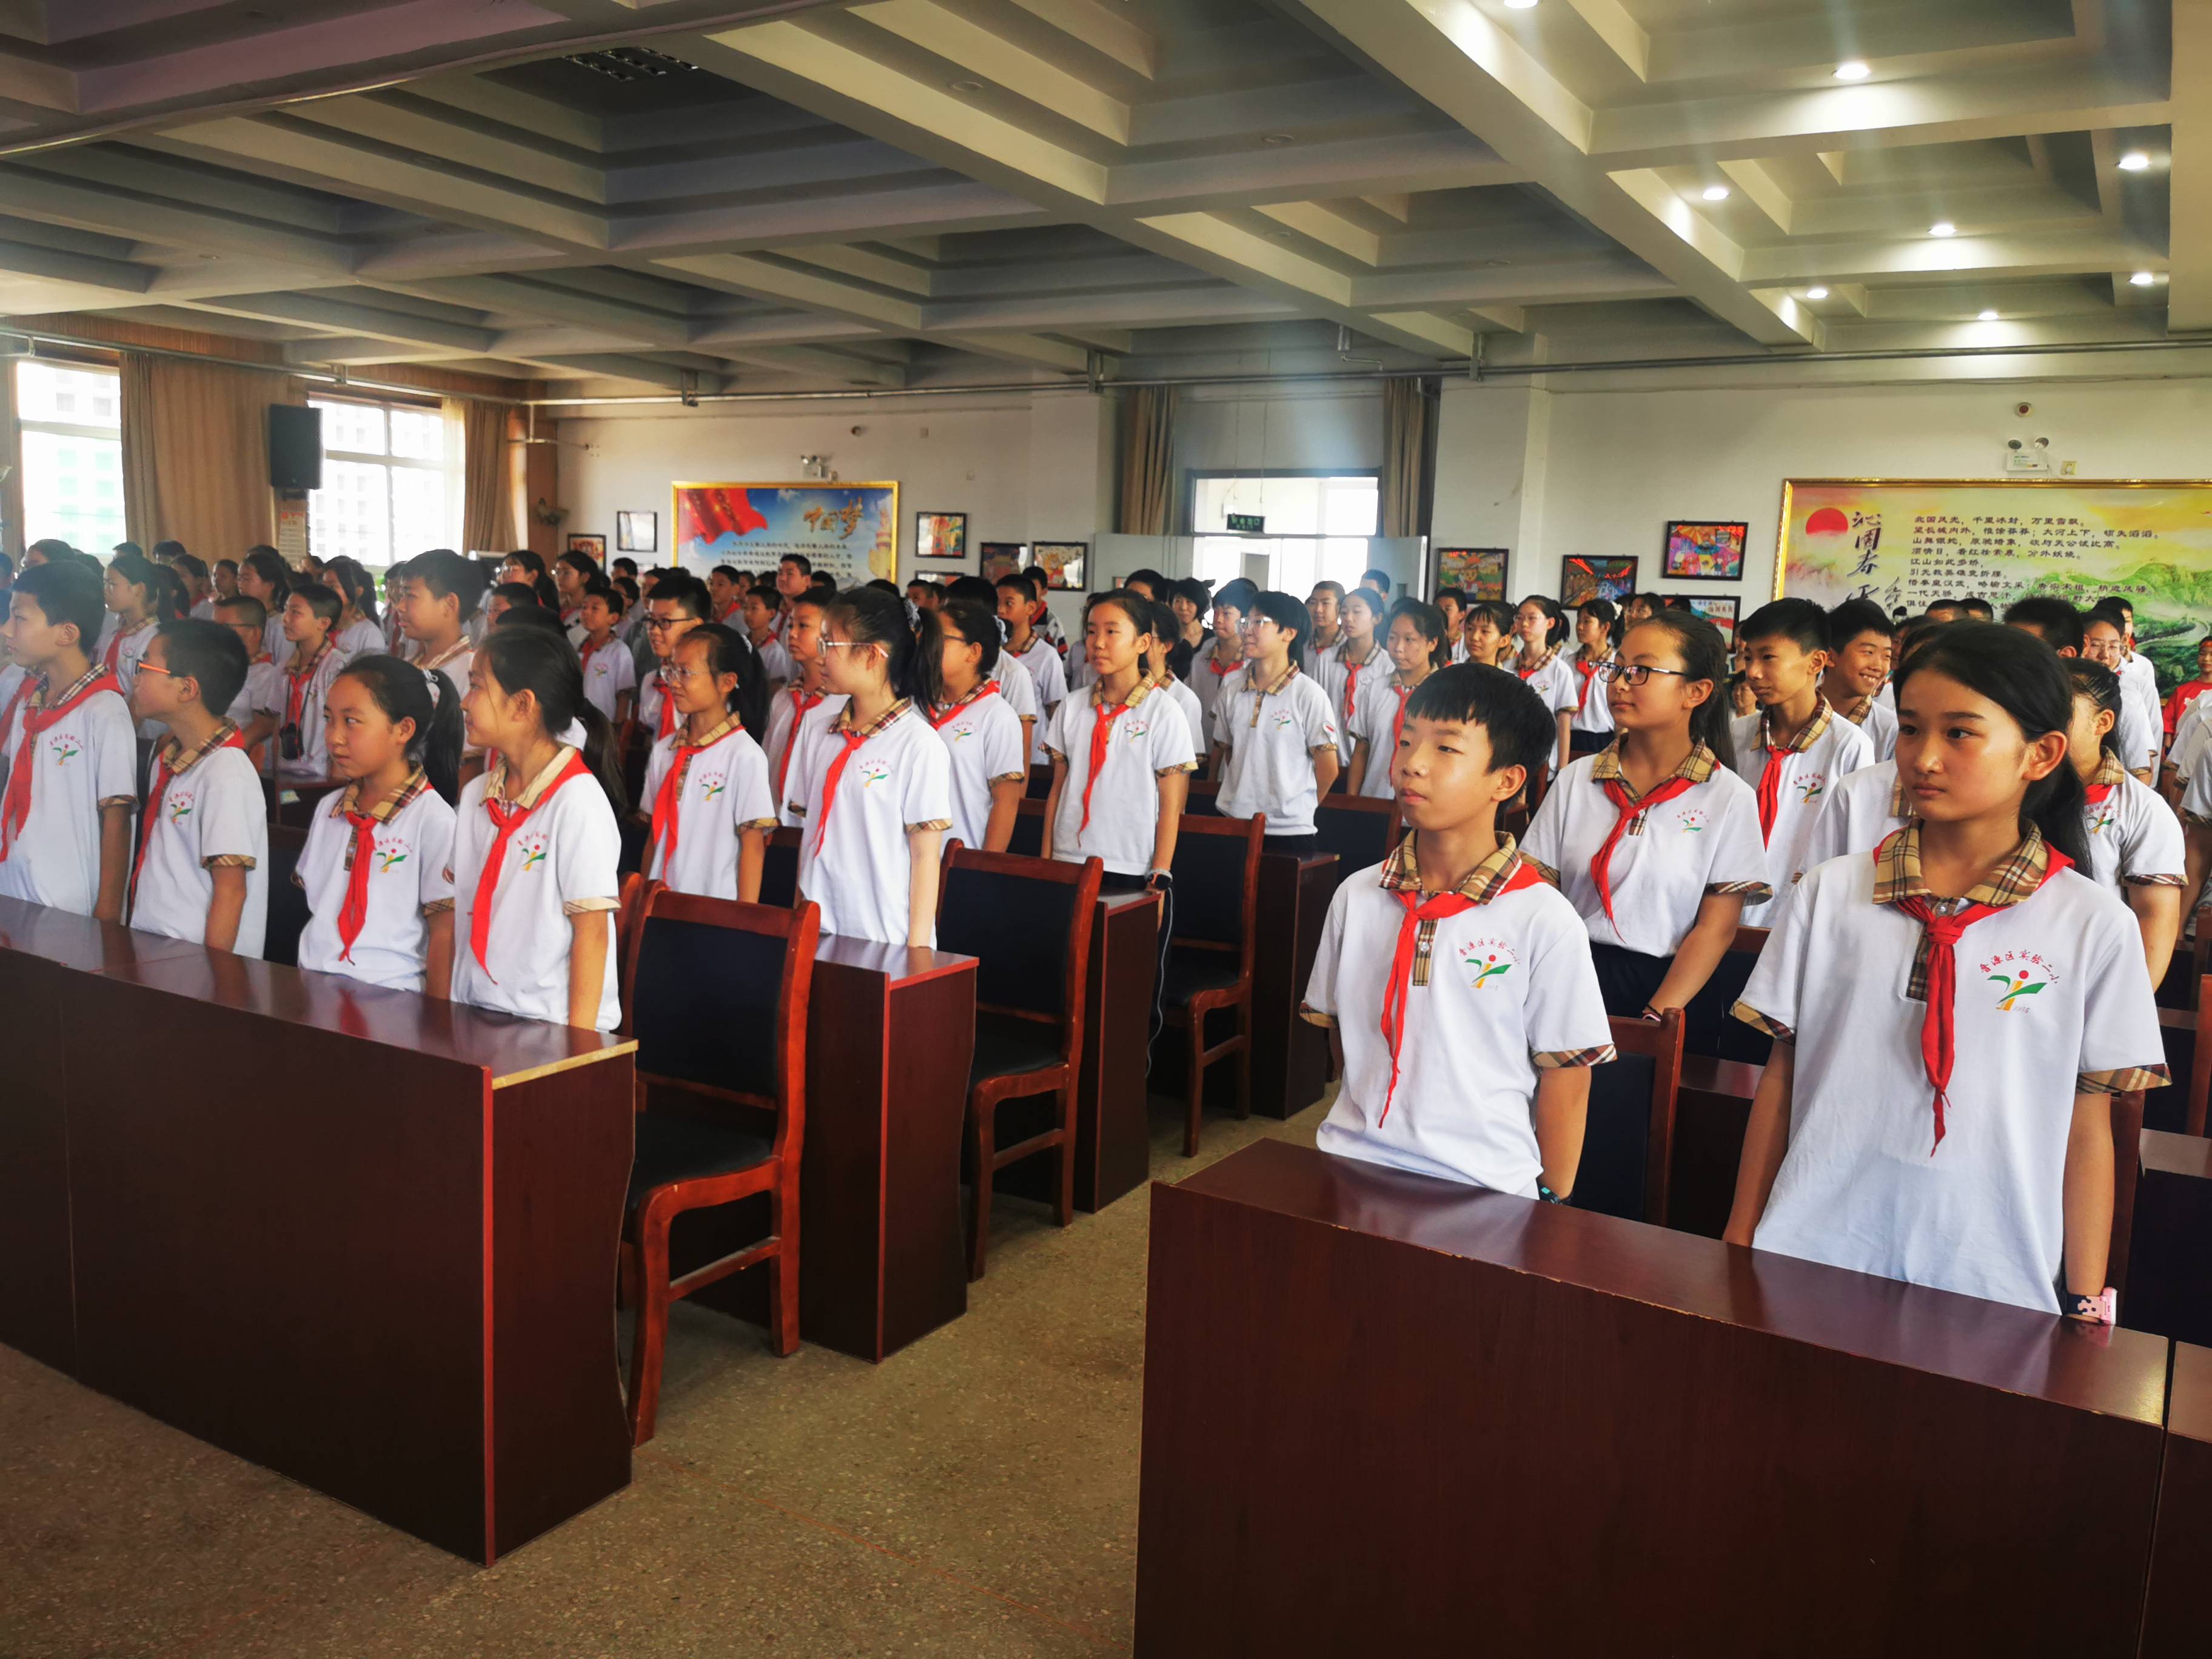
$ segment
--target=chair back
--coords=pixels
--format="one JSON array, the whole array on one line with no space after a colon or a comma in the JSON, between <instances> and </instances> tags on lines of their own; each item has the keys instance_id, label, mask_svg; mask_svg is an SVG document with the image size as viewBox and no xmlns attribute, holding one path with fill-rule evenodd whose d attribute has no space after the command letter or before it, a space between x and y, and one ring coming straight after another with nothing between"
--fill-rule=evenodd
<instances>
[{"instance_id":1,"label":"chair back","mask_svg":"<svg viewBox=\"0 0 2212 1659\"><path fill-rule=\"evenodd\" d=\"M1614 1017L1609 1021L1616 1060L1591 1068L1588 1121L1580 1165L1570 1201L1576 1207L1662 1225L1667 1217L1676 1099L1681 1076L1684 1026L1681 1011L1674 1010L1661 1022Z\"/></svg>"},{"instance_id":2,"label":"chair back","mask_svg":"<svg viewBox=\"0 0 2212 1659\"><path fill-rule=\"evenodd\" d=\"M656 883L646 888L632 937L622 1034L636 1039L639 1081L672 1084L690 1092L774 1110L778 1115L777 1142L780 1155L803 1118L807 1010L819 930L819 908L809 902L787 909L679 893Z\"/></svg>"},{"instance_id":3,"label":"chair back","mask_svg":"<svg viewBox=\"0 0 2212 1659\"><path fill-rule=\"evenodd\" d=\"M1379 799L1334 793L1322 799L1316 817L1316 831L1321 850L1339 855L1339 878L1382 862L1401 837L1401 823L1395 799Z\"/></svg>"},{"instance_id":4,"label":"chair back","mask_svg":"<svg viewBox=\"0 0 2212 1659\"><path fill-rule=\"evenodd\" d=\"M1256 931L1256 886L1265 830L1264 814L1248 819L1185 817L1179 826L1172 865L1175 884L1175 945L1240 951L1243 973L1249 977L1253 963Z\"/></svg>"},{"instance_id":5,"label":"chair back","mask_svg":"<svg viewBox=\"0 0 2212 1659\"><path fill-rule=\"evenodd\" d=\"M1734 1008L1755 967L1770 934L1765 927L1738 926L1730 945L1714 969L1698 998L1698 1007L1715 1006L1725 1011ZM1717 1036L1710 1040L1714 1058L1763 1066L1771 1056L1772 1039L1754 1027L1729 1017L1720 1019Z\"/></svg>"},{"instance_id":6,"label":"chair back","mask_svg":"<svg viewBox=\"0 0 2212 1659\"><path fill-rule=\"evenodd\" d=\"M1193 815L1209 817L1218 816L1218 797L1219 787L1219 781L1192 775L1187 785L1184 815L1186 818Z\"/></svg>"},{"instance_id":7,"label":"chair back","mask_svg":"<svg viewBox=\"0 0 2212 1659\"><path fill-rule=\"evenodd\" d=\"M307 896L294 878L308 836L306 829L272 823L268 827L267 908L263 959L289 966L297 966L299 941L311 915Z\"/></svg>"},{"instance_id":8,"label":"chair back","mask_svg":"<svg viewBox=\"0 0 2212 1659\"><path fill-rule=\"evenodd\" d=\"M991 854L957 845L943 861L939 901L938 949L972 956L977 959L976 1002L979 1011L1028 1017L1060 1024L1070 1056L1080 1045L1091 939L1103 867L1096 857L1079 864L1006 854Z\"/></svg>"},{"instance_id":9,"label":"chair back","mask_svg":"<svg viewBox=\"0 0 2212 1659\"><path fill-rule=\"evenodd\" d=\"M1009 841L1008 851L1030 857L1042 857L1047 804L1042 799L1026 798L1018 805L1017 814Z\"/></svg>"},{"instance_id":10,"label":"chair back","mask_svg":"<svg viewBox=\"0 0 2212 1659\"><path fill-rule=\"evenodd\" d=\"M772 832L764 850L758 902L764 905L789 908L797 902L797 877L802 833L799 828L783 827Z\"/></svg>"}]
</instances>

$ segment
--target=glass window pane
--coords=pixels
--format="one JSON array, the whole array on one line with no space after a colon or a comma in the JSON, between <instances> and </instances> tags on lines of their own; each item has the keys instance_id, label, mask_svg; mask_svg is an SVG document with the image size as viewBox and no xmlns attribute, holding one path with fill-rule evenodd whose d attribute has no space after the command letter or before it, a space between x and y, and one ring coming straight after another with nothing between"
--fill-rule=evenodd
<instances>
[{"instance_id":1,"label":"glass window pane","mask_svg":"<svg viewBox=\"0 0 2212 1659\"><path fill-rule=\"evenodd\" d=\"M1358 585L1360 578L1371 565L1370 541L1364 538L1325 539L1321 544L1320 575L1316 580L1334 580L1348 589Z\"/></svg>"},{"instance_id":2,"label":"glass window pane","mask_svg":"<svg viewBox=\"0 0 2212 1659\"><path fill-rule=\"evenodd\" d=\"M1194 543L1194 574L1199 580L1211 581L1216 588L1242 574L1243 557L1248 544L1242 538L1200 536Z\"/></svg>"},{"instance_id":3,"label":"glass window pane","mask_svg":"<svg viewBox=\"0 0 2212 1659\"><path fill-rule=\"evenodd\" d=\"M310 544L319 557L349 556L369 566L382 567L391 562L391 501L386 478L391 469L376 464L326 459L323 470L324 488L309 495Z\"/></svg>"},{"instance_id":4,"label":"glass window pane","mask_svg":"<svg viewBox=\"0 0 2212 1659\"><path fill-rule=\"evenodd\" d=\"M380 455L387 453L385 411L380 406L342 401L311 400L310 406L322 411L322 441L325 451Z\"/></svg>"},{"instance_id":5,"label":"glass window pane","mask_svg":"<svg viewBox=\"0 0 2212 1659\"><path fill-rule=\"evenodd\" d=\"M126 534L119 475L119 440L102 442L26 428L21 432L25 541L57 538L101 556ZM105 492L95 486L103 482L110 486Z\"/></svg>"},{"instance_id":6,"label":"glass window pane","mask_svg":"<svg viewBox=\"0 0 2212 1659\"><path fill-rule=\"evenodd\" d=\"M396 467L390 469L392 506L392 553L376 560L364 559L364 564L380 565L394 558L410 558L434 547L452 545L446 528L447 497L445 472L418 468Z\"/></svg>"},{"instance_id":7,"label":"glass window pane","mask_svg":"<svg viewBox=\"0 0 2212 1659\"><path fill-rule=\"evenodd\" d=\"M444 452L444 418L439 411L394 407L390 412L391 453L396 457L428 461L442 461Z\"/></svg>"},{"instance_id":8,"label":"glass window pane","mask_svg":"<svg viewBox=\"0 0 2212 1659\"><path fill-rule=\"evenodd\" d=\"M1225 533L1229 513L1261 515L1268 536L1375 535L1379 501L1377 480L1370 477L1236 477L1200 476L1194 483L1193 529L1197 534Z\"/></svg>"},{"instance_id":9,"label":"glass window pane","mask_svg":"<svg viewBox=\"0 0 2212 1659\"><path fill-rule=\"evenodd\" d=\"M50 421L119 431L119 376L115 370L60 365L26 359L16 365L17 416L24 422Z\"/></svg>"},{"instance_id":10,"label":"glass window pane","mask_svg":"<svg viewBox=\"0 0 2212 1659\"><path fill-rule=\"evenodd\" d=\"M1332 536L1373 537L1379 532L1379 488L1376 479L1357 477L1324 480L1322 521L1317 527Z\"/></svg>"}]
</instances>

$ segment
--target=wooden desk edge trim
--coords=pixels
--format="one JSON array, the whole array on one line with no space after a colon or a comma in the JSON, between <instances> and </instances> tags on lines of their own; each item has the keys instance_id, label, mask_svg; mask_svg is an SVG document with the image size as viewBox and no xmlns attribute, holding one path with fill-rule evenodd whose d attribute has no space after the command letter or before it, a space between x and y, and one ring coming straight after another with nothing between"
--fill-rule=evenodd
<instances>
[{"instance_id":1,"label":"wooden desk edge trim","mask_svg":"<svg viewBox=\"0 0 2212 1659\"><path fill-rule=\"evenodd\" d=\"M635 1054L638 1042L633 1039L613 1043L591 1053L575 1055L517 1072L492 1077L490 1085L495 1090L521 1085L566 1071L623 1055Z\"/></svg>"}]
</instances>

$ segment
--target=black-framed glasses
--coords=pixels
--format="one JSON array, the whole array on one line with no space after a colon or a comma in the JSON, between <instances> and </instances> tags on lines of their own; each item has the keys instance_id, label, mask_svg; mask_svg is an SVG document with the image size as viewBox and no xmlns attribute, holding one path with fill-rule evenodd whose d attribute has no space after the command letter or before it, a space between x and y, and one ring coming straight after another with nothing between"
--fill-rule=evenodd
<instances>
[{"instance_id":1,"label":"black-framed glasses","mask_svg":"<svg viewBox=\"0 0 2212 1659\"><path fill-rule=\"evenodd\" d=\"M1595 665L1595 672L1607 680L1620 680L1631 689L1641 688L1653 674L1667 675L1687 678L1694 678L1686 671L1669 669L1639 664L1626 664L1615 659L1608 659Z\"/></svg>"}]
</instances>

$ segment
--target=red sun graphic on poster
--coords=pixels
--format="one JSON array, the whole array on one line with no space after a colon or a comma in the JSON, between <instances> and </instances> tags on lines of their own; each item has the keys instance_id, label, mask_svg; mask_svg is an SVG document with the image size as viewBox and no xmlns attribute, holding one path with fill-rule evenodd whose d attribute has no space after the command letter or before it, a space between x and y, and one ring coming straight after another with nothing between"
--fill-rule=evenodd
<instances>
[{"instance_id":1,"label":"red sun graphic on poster","mask_svg":"<svg viewBox=\"0 0 2212 1659\"><path fill-rule=\"evenodd\" d=\"M1808 535L1840 535L1847 532L1850 527L1848 518L1840 508L1832 506L1820 507L1813 512L1806 520L1805 530Z\"/></svg>"}]
</instances>

